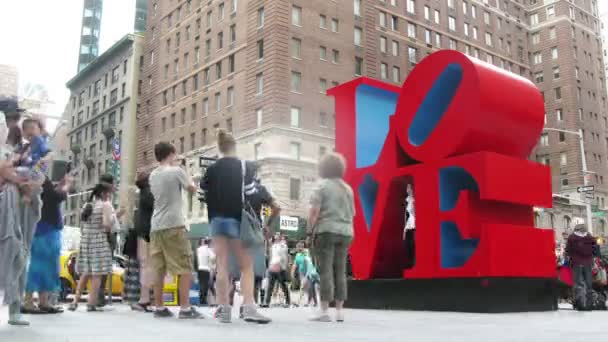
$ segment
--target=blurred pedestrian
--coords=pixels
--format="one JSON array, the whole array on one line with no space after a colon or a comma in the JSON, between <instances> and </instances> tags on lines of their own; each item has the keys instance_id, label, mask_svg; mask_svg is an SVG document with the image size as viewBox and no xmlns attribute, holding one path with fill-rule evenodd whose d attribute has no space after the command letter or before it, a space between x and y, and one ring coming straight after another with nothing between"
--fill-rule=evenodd
<instances>
[{"instance_id":1,"label":"blurred pedestrian","mask_svg":"<svg viewBox=\"0 0 608 342\"><path fill-rule=\"evenodd\" d=\"M210 240L206 239L203 239L200 244L197 250L198 271L199 289L199 299L200 305L205 306L209 305L208 299L208 295L210 287L211 276L212 266L212 260L215 259L215 254L210 247Z\"/></svg>"},{"instance_id":2,"label":"blurred pedestrian","mask_svg":"<svg viewBox=\"0 0 608 342\"><path fill-rule=\"evenodd\" d=\"M91 280L91 287L88 297L87 312L100 311L98 294L102 276L111 272L112 268L112 256L110 244L107 237L107 233L111 231L113 223L112 212L112 208L109 199L112 193L112 186L106 183L98 183L92 191L90 202L85 205L81 215L81 221L83 222L82 233L77 261L77 271L80 275L77 291L73 301L69 307L69 310L73 311L77 309L80 298L89 280Z\"/></svg>"},{"instance_id":3,"label":"blurred pedestrian","mask_svg":"<svg viewBox=\"0 0 608 342\"><path fill-rule=\"evenodd\" d=\"M163 295L164 279L167 272L178 277L179 291L178 295L180 308L179 319L195 319L204 317L190 304L189 294L192 282L192 274L194 270L192 247L187 238L186 224L183 212L183 202L182 189L192 194L196 191L196 187L177 157L175 148L171 143L161 142L156 145L154 150L156 159L159 163L158 167L151 172L149 180L151 192L154 198L154 209L151 222L151 233L150 256L155 278L154 287L154 293L156 309L154 315L158 318L171 317L172 313L164 306Z\"/></svg>"},{"instance_id":4,"label":"blurred pedestrian","mask_svg":"<svg viewBox=\"0 0 608 342\"><path fill-rule=\"evenodd\" d=\"M242 314L244 321L258 323L267 323L271 320L259 313L254 302L254 265L252 256L241 241L241 219L243 210L249 203L247 198L246 189L254 187L254 166L237 158L236 153L236 142L233 136L225 131L218 130L218 147L222 157L208 168L201 185L206 194L208 209L208 216L212 231L214 249L217 257L217 299L219 306L216 315L220 322L230 323L232 310L229 304L230 280L229 257L232 252L236 255L240 269L240 281L241 293L244 297Z\"/></svg>"},{"instance_id":5,"label":"blurred pedestrian","mask_svg":"<svg viewBox=\"0 0 608 342\"><path fill-rule=\"evenodd\" d=\"M140 269L140 294L139 301L131 306L134 311L149 312L153 310L149 309L151 305L150 294L153 283L153 272L150 265L150 253L149 246L150 240L151 220L154 208L154 198L150 190L149 177L149 173L143 173L138 178L136 185L139 190L139 198L137 215L135 229L138 238L137 243L137 253Z\"/></svg>"},{"instance_id":6,"label":"blurred pedestrian","mask_svg":"<svg viewBox=\"0 0 608 342\"><path fill-rule=\"evenodd\" d=\"M347 260L348 250L353 237L353 217L355 213L353 190L343 179L346 167L344 158L338 154L332 153L323 157L319 164L319 174L322 179L312 196L308 224L308 234L314 240L315 254L318 258L318 266L320 271L321 301L320 312L311 320L330 323L331 319L328 313L329 303L335 300L336 308L336 321L340 322L344 321L343 305L347 297Z\"/></svg>"},{"instance_id":7,"label":"blurred pedestrian","mask_svg":"<svg viewBox=\"0 0 608 342\"><path fill-rule=\"evenodd\" d=\"M269 284L268 286L265 305L270 306L271 301L276 283L279 283L285 298L284 306L288 307L291 305L290 292L287 285L286 272L284 272L284 267L286 268L288 263L287 248L285 241L283 241L280 235L274 237L270 252L270 261L268 271Z\"/></svg>"},{"instance_id":8,"label":"blurred pedestrian","mask_svg":"<svg viewBox=\"0 0 608 342\"><path fill-rule=\"evenodd\" d=\"M593 293L592 282L593 277L592 272L594 252L597 248L597 243L595 238L589 233L585 224L579 224L575 226L574 231L568 238L566 248L566 252L570 259L570 263L573 271L575 291L574 309L582 311L588 311L592 309L592 297Z\"/></svg>"},{"instance_id":9,"label":"blurred pedestrian","mask_svg":"<svg viewBox=\"0 0 608 342\"><path fill-rule=\"evenodd\" d=\"M25 301L23 309L24 313L49 313L53 314L63 312L60 308L56 307L50 303L50 297L52 293L60 291L60 256L62 244L63 217L61 211L61 203L67 199L67 194L71 184L71 177L67 176L56 186L48 177L43 184L41 218L37 225L32 245L31 256L28 273ZM38 307L33 302L33 292L38 293Z\"/></svg>"}]
</instances>

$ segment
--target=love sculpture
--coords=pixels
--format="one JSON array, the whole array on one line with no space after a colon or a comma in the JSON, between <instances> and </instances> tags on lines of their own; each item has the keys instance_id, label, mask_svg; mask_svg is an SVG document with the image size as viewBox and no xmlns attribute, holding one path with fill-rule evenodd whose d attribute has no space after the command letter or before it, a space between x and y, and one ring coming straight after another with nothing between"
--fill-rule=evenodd
<instances>
[{"instance_id":1,"label":"love sculpture","mask_svg":"<svg viewBox=\"0 0 608 342\"><path fill-rule=\"evenodd\" d=\"M366 78L360 78L331 89L328 93L335 98L336 116L336 150L346 156L347 168L345 179L354 189L357 213L354 224L355 236L350 252L355 280L350 283L350 301L354 307L387 307L432 310L480 311L490 312L547 310L556 309L556 267L553 230L534 228L533 206L552 207L551 169L527 159L538 140L544 124L544 101L538 89L528 80L452 50L442 50L429 56L413 69L402 88ZM404 249L401 237L404 224L404 200L407 183L413 186L416 202L416 249L415 266L404 269Z\"/></svg>"}]
</instances>

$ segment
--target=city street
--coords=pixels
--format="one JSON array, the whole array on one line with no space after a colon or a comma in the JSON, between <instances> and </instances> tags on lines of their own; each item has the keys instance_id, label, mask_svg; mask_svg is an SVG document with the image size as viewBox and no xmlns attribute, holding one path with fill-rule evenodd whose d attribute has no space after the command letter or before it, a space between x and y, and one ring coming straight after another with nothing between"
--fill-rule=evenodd
<instances>
[{"instance_id":1,"label":"city street","mask_svg":"<svg viewBox=\"0 0 608 342\"><path fill-rule=\"evenodd\" d=\"M608 312L576 312L566 308L557 312L510 314L478 314L349 310L345 324L307 322L311 310L305 308L283 309L266 309L266 313L275 320L272 324L264 326L251 325L238 321L230 325L221 325L209 318L198 321L180 321L176 319L155 320L152 315L132 312L124 305L117 304L106 313L86 313L82 307L77 313L66 312L60 315L31 317L32 326L28 328L7 327L5 311L0 316L0 341L21 342L67 342L84 341L89 342L144 341L148 342L165 341L242 341L252 342L295 341L396 341L400 340L423 341L529 341L539 342L561 340L570 342L581 341L604 340L608 335Z\"/></svg>"}]
</instances>

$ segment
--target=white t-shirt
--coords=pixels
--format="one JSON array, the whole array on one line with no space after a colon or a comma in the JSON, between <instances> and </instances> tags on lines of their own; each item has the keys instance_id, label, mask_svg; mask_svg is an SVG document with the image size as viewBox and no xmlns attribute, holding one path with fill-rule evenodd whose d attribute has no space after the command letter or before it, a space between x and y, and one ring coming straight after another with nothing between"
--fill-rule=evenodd
<instances>
[{"instance_id":1,"label":"white t-shirt","mask_svg":"<svg viewBox=\"0 0 608 342\"><path fill-rule=\"evenodd\" d=\"M213 268L213 264L215 257L214 252L206 245L198 247L197 251L198 269L202 271L211 271Z\"/></svg>"},{"instance_id":2,"label":"white t-shirt","mask_svg":"<svg viewBox=\"0 0 608 342\"><path fill-rule=\"evenodd\" d=\"M150 175L149 181L154 199L154 209L151 221L151 232L186 226L185 218L182 211L183 205L182 190L190 185L188 177L186 173L182 168L175 166L158 166Z\"/></svg>"}]
</instances>

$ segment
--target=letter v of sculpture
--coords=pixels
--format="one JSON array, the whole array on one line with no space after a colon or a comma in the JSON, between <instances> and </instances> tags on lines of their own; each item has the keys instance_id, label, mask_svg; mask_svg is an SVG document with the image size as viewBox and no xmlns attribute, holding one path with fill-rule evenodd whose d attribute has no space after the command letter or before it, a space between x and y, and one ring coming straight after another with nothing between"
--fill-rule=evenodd
<instances>
[{"instance_id":1,"label":"letter v of sculpture","mask_svg":"<svg viewBox=\"0 0 608 342\"><path fill-rule=\"evenodd\" d=\"M556 278L553 231L534 228L533 206L551 207L552 199L550 168L527 160L541 133L544 119L544 102L538 89L528 80L452 50L442 50L427 57L413 70L401 88L366 78L360 78L331 89L328 93L336 99L336 150L346 156L348 169L345 178L356 193L355 237L350 253L355 278L359 280L406 278L401 282L424 280L427 287L437 280L462 280L463 288L482 284L488 288L502 285L497 280L540 280L551 288L536 305L523 305L527 291L520 290L521 303L488 310L505 311L552 310L555 291L546 283ZM404 270L404 248L401 238L404 221L403 201L407 184L413 184L416 201L416 260L413 268ZM485 309L459 308L457 303L436 309L481 311ZM512 283L511 288L520 288L522 284ZM434 309L433 305L421 309Z\"/></svg>"}]
</instances>

